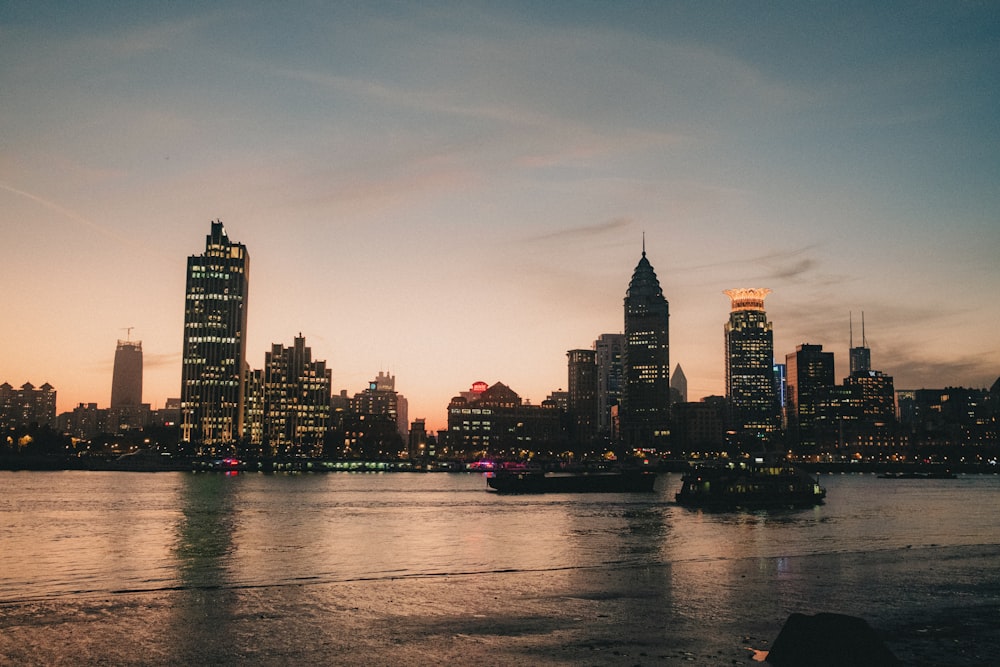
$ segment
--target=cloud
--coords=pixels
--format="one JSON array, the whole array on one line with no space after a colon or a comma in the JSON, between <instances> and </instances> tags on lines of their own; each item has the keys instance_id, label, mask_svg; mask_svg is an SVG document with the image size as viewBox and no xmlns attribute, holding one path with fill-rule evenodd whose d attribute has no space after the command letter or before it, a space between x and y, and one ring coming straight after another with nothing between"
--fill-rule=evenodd
<instances>
[{"instance_id":1,"label":"cloud","mask_svg":"<svg viewBox=\"0 0 1000 667\"><path fill-rule=\"evenodd\" d=\"M0 189L4 190L34 202L74 222L84 228L97 233L125 246L174 261L174 258L168 256L145 244L139 243L116 232L110 228L96 223L84 216L55 202L35 194L22 190L0 181Z\"/></svg>"},{"instance_id":2,"label":"cloud","mask_svg":"<svg viewBox=\"0 0 1000 667\"><path fill-rule=\"evenodd\" d=\"M625 217L617 217L606 221L589 225L583 225L571 228L559 230L549 233L529 237L523 240L529 242L536 242L557 240L562 241L568 241L600 235L617 231L632 225L634 221Z\"/></svg>"},{"instance_id":3,"label":"cloud","mask_svg":"<svg viewBox=\"0 0 1000 667\"><path fill-rule=\"evenodd\" d=\"M183 355L179 352L167 353L152 354L144 353L143 358L143 365L145 370L150 370L165 367L170 367L178 365Z\"/></svg>"}]
</instances>

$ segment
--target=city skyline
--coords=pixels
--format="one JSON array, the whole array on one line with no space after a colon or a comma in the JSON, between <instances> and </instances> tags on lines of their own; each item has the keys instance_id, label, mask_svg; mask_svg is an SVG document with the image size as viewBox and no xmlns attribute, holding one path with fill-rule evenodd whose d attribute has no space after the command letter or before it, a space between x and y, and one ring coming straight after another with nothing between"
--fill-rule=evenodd
<instances>
[{"instance_id":1,"label":"city skyline","mask_svg":"<svg viewBox=\"0 0 1000 667\"><path fill-rule=\"evenodd\" d=\"M503 383L534 404L566 385L566 353L623 330L622 301L643 237L671 310L670 364L683 366L692 400L725 393L722 350L728 306L723 290L740 285L767 286L776 358L807 342L834 353L838 381L848 375L849 313L865 312L868 348L899 390L951 384L987 388L1000 372L996 308L1000 153L995 114L998 11L994 6L950 3L849 4L826 7L632 4L621 10L597 3L381 5L300 12L263 5L171 5L117 13L95 4L42 3L0 8L0 137L0 206L8 313L2 381L54 385L61 413L81 402L109 403L115 343L127 330L144 348L143 400L157 407L180 393L185 259L198 252L208 221L219 219L255 258L248 310L247 363L259 369L269 348L301 333L332 371L334 391L360 392L381 370L395 374L413 419L426 418L429 431L443 428L449 399L478 380Z\"/></svg>"}]
</instances>

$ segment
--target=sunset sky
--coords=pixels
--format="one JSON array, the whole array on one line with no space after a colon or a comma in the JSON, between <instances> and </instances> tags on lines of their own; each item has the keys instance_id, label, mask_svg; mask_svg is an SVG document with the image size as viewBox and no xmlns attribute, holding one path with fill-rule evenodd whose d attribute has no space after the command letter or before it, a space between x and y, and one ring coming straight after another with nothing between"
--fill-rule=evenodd
<instances>
[{"instance_id":1,"label":"sunset sky","mask_svg":"<svg viewBox=\"0 0 1000 667\"><path fill-rule=\"evenodd\" d=\"M647 253L670 303L671 364L685 369L691 400L724 392L723 327L729 313L728 287L766 287L778 359L805 341L835 352L838 380L847 375L848 316L864 313L873 366L895 377L896 388L991 385L1000 373L1000 4L993 2L421 2L301 3L195 2L76 3L14 0L0 5L0 265L3 271L0 382L55 385L61 412L83 402L109 403L114 346L130 326L145 354L145 400L156 407L179 394L186 257L203 252L210 221L218 218L251 255L247 361L259 369L272 342L290 345L298 332L333 371L334 388L354 395L381 370L394 374L415 418L442 429L449 399L478 380L504 383L535 404L567 384L566 352L623 328L623 297L646 238Z\"/></svg>"}]
</instances>

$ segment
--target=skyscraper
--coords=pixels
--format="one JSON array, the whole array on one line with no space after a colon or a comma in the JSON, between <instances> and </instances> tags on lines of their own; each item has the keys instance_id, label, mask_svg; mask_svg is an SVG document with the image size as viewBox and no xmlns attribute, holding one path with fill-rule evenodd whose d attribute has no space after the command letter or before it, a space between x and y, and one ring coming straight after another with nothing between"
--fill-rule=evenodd
<instances>
[{"instance_id":1,"label":"skyscraper","mask_svg":"<svg viewBox=\"0 0 1000 667\"><path fill-rule=\"evenodd\" d=\"M823 397L824 391L834 385L834 356L832 352L823 352L822 345L803 344L796 347L796 353L786 354L786 418L789 434L793 441L807 449L812 448L819 444L819 435L816 430L816 419L820 401Z\"/></svg>"},{"instance_id":2,"label":"skyscraper","mask_svg":"<svg viewBox=\"0 0 1000 667\"><path fill-rule=\"evenodd\" d=\"M620 333L614 334L601 334L593 345L596 356L597 374L597 433L608 438L612 433L612 408L620 404L623 382L623 371L622 360L624 348L624 335Z\"/></svg>"},{"instance_id":3,"label":"skyscraper","mask_svg":"<svg viewBox=\"0 0 1000 667\"><path fill-rule=\"evenodd\" d=\"M138 408L142 403L143 359L141 341L118 340L114 362L110 408Z\"/></svg>"},{"instance_id":4,"label":"skyscraper","mask_svg":"<svg viewBox=\"0 0 1000 667\"><path fill-rule=\"evenodd\" d=\"M885 444L896 421L894 378L871 368L871 352L864 333L864 319L862 313L862 343L860 347L853 347L853 323L851 323L850 340L850 374L843 382L845 387L853 388L858 407L858 439L863 442Z\"/></svg>"},{"instance_id":5,"label":"skyscraper","mask_svg":"<svg viewBox=\"0 0 1000 667\"><path fill-rule=\"evenodd\" d=\"M118 340L113 369L111 404L107 414L106 429L112 432L121 432L141 428L146 425L149 417L149 406L142 404L142 390L143 362L141 341Z\"/></svg>"},{"instance_id":6,"label":"skyscraper","mask_svg":"<svg viewBox=\"0 0 1000 667\"><path fill-rule=\"evenodd\" d=\"M596 434L597 412L598 403L597 398L598 381L597 374L596 352L592 350L576 349L567 352L568 362L568 411L571 441L573 444L586 446L591 444Z\"/></svg>"},{"instance_id":7,"label":"skyscraper","mask_svg":"<svg viewBox=\"0 0 1000 667\"><path fill-rule=\"evenodd\" d=\"M322 452L323 440L329 425L332 375L325 362L312 359L311 348L305 345L305 339L301 334L295 338L292 348L273 343L271 352L266 353L263 383L263 450L271 455L292 456L319 456Z\"/></svg>"},{"instance_id":8,"label":"skyscraper","mask_svg":"<svg viewBox=\"0 0 1000 667\"><path fill-rule=\"evenodd\" d=\"M871 369L871 359L870 350L867 346L864 331L864 315L862 312L862 344L859 348L854 346L853 337L853 318L852 314L849 324L850 336L850 345L849 358L850 374L853 376L857 374L866 372Z\"/></svg>"},{"instance_id":9,"label":"skyscraper","mask_svg":"<svg viewBox=\"0 0 1000 667\"><path fill-rule=\"evenodd\" d=\"M245 245L231 242L222 223L214 220L206 240L205 254L188 257L187 267L181 399L181 434L183 442L196 446L203 453L212 453L236 442L242 434L244 410L244 379L247 312L249 256Z\"/></svg>"},{"instance_id":10,"label":"skyscraper","mask_svg":"<svg viewBox=\"0 0 1000 667\"><path fill-rule=\"evenodd\" d=\"M762 440L779 428L780 408L776 398L774 380L773 330L764 310L764 299L772 290L765 288L737 288L723 291L732 300L729 320L724 326L726 355L725 364L726 396L729 401L733 425L741 440L752 446L753 441Z\"/></svg>"},{"instance_id":11,"label":"skyscraper","mask_svg":"<svg viewBox=\"0 0 1000 667\"><path fill-rule=\"evenodd\" d=\"M670 385L673 392L673 397L678 402L687 402L688 390L688 386L686 376L680 364L677 364L671 377Z\"/></svg>"},{"instance_id":12,"label":"skyscraper","mask_svg":"<svg viewBox=\"0 0 1000 667\"><path fill-rule=\"evenodd\" d=\"M624 323L625 345L623 358L624 380L623 397L620 413L622 439L627 448L657 448L665 445L669 436L670 391L669 342L669 308L654 270L647 258L644 246L642 256L635 269L624 300Z\"/></svg>"}]
</instances>

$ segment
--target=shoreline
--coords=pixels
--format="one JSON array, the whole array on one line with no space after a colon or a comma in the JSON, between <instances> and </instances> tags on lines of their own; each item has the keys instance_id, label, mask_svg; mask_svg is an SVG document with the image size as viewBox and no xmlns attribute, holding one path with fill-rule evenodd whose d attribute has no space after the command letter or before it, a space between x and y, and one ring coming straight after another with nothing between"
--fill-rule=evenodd
<instances>
[{"instance_id":1,"label":"shoreline","mask_svg":"<svg viewBox=\"0 0 1000 667\"><path fill-rule=\"evenodd\" d=\"M491 470L468 467L469 461L445 461L427 464L417 463L406 460L370 461L326 459L251 459L232 465L219 465L218 460L201 458L157 459L153 457L124 456L117 459L67 459L60 457L37 458L5 457L0 459L0 471L18 472L42 471L159 472L241 472L283 473L287 472L310 473L348 472L483 473ZM861 462L793 462L791 464L811 474L883 474L938 477L947 474L1000 475L1000 465L987 463ZM688 459L680 460L668 460L642 467L656 473L685 472L692 466ZM586 463L567 466L548 466L553 469L568 470L587 470L595 467Z\"/></svg>"}]
</instances>

